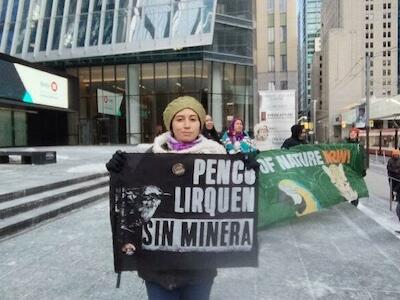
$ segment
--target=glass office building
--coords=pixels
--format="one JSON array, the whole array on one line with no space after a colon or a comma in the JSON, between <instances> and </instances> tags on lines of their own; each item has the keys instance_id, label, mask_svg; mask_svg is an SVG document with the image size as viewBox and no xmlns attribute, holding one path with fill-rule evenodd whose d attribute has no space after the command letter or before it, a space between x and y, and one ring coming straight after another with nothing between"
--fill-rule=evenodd
<instances>
[{"instance_id":1,"label":"glass office building","mask_svg":"<svg viewBox=\"0 0 400 300\"><path fill-rule=\"evenodd\" d=\"M162 113L168 102L181 95L191 95L199 99L214 118L218 130L225 128L234 115L242 117L248 129L252 127L255 108L253 94L253 1L229 0L214 1L210 0L57 0L13 0L0 2L0 51L22 59L65 72L79 81L77 108L66 112L69 143L89 144L150 142L162 129Z\"/></svg>"},{"instance_id":2,"label":"glass office building","mask_svg":"<svg viewBox=\"0 0 400 300\"><path fill-rule=\"evenodd\" d=\"M315 50L315 39L320 36L320 30L321 26L320 22L321 14L321 0L302 0L298 2L298 29L299 35L298 42L298 80L299 114L303 116L309 116L310 112L311 94L311 69L312 61Z\"/></svg>"}]
</instances>

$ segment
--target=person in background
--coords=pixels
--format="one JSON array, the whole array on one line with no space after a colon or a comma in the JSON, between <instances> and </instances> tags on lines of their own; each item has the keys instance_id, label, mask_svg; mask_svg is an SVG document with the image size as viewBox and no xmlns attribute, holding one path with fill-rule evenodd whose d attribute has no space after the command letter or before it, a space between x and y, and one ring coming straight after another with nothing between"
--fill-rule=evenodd
<instances>
[{"instance_id":1,"label":"person in background","mask_svg":"<svg viewBox=\"0 0 400 300\"><path fill-rule=\"evenodd\" d=\"M231 123L228 129L224 134L221 139L222 143L229 154L235 154L240 152L243 153L248 153L257 152L257 149L254 147L253 142L249 136L244 130L243 121L239 118L234 118Z\"/></svg>"},{"instance_id":2,"label":"person in background","mask_svg":"<svg viewBox=\"0 0 400 300\"><path fill-rule=\"evenodd\" d=\"M286 139L283 144L282 143L281 149L289 149L292 147L302 144L307 144L306 140L305 139L306 132L303 126L298 124L291 126L291 137Z\"/></svg>"},{"instance_id":3,"label":"person in background","mask_svg":"<svg viewBox=\"0 0 400 300\"><path fill-rule=\"evenodd\" d=\"M358 143L359 141L358 136L359 138L359 132L360 130L354 126L354 123L353 125L349 132L349 136L346 140L347 143Z\"/></svg>"},{"instance_id":4,"label":"person in background","mask_svg":"<svg viewBox=\"0 0 400 300\"><path fill-rule=\"evenodd\" d=\"M169 103L163 113L164 124L168 131L160 135L154 139L154 143L151 149L152 153L173 153L182 154L187 153L210 154L226 154L224 147L218 143L208 139L200 134L201 130L204 125L205 115L205 111L202 105L195 98L188 96L182 96ZM216 268L196 270L192 269L182 270L153 270L139 263L138 274L145 282L146 287L149 300L161 300L165 299L176 300L207 300L209 297L214 278L217 274ZM107 169L114 172L121 172L126 159L126 152L117 151L106 165ZM122 248L122 251L128 254L132 254L136 251L136 247L128 238L124 238L125 243Z\"/></svg>"},{"instance_id":5,"label":"person in background","mask_svg":"<svg viewBox=\"0 0 400 300\"><path fill-rule=\"evenodd\" d=\"M220 137L214 126L214 123L212 118L210 115L206 115L205 120L205 125L202 131L202 135L207 138L215 141L219 143L220 143Z\"/></svg>"},{"instance_id":6,"label":"person in background","mask_svg":"<svg viewBox=\"0 0 400 300\"><path fill-rule=\"evenodd\" d=\"M255 147L260 151L264 151L269 150L269 147L267 143L268 135L269 131L266 122L260 122L254 126L254 132L255 136L254 143Z\"/></svg>"},{"instance_id":7,"label":"person in background","mask_svg":"<svg viewBox=\"0 0 400 300\"><path fill-rule=\"evenodd\" d=\"M392 156L389 160L387 166L387 172L389 179L389 185L391 182L392 186L392 190L395 194L395 201L397 201L396 212L400 223L400 150L396 149L392 149ZM400 230L395 232L400 233Z\"/></svg>"}]
</instances>

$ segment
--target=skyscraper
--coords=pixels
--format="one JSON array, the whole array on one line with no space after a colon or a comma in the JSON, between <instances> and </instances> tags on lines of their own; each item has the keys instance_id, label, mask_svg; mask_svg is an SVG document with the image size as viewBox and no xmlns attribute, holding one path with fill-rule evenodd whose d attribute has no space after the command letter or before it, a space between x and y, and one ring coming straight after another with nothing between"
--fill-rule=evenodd
<instances>
[{"instance_id":1,"label":"skyscraper","mask_svg":"<svg viewBox=\"0 0 400 300\"><path fill-rule=\"evenodd\" d=\"M313 55L315 51L315 39L320 36L320 26L321 0L299 0L298 3L298 75L298 93L299 115L302 116L310 117L311 89L311 70Z\"/></svg>"},{"instance_id":2,"label":"skyscraper","mask_svg":"<svg viewBox=\"0 0 400 300\"><path fill-rule=\"evenodd\" d=\"M297 41L296 0L269 0L265 1L256 1L257 31L257 64L258 86L258 90L278 90L297 89Z\"/></svg>"},{"instance_id":3,"label":"skyscraper","mask_svg":"<svg viewBox=\"0 0 400 300\"><path fill-rule=\"evenodd\" d=\"M151 141L159 130L162 123L162 111L170 101L180 95L187 94L198 98L213 117L218 130L223 130L234 116L243 117L247 129L253 126L254 105L253 94L253 32L253 0L74 0L11 0L0 2L0 52L70 74L76 78L79 84L75 99L78 108L60 112L69 122L62 127L69 129L54 133L69 137L72 143L92 144L105 143L134 143ZM0 92L0 107L12 116L14 108L4 102ZM27 103L15 101L15 108L25 113ZM30 109L47 110L47 107L37 107L32 103Z\"/></svg>"}]
</instances>

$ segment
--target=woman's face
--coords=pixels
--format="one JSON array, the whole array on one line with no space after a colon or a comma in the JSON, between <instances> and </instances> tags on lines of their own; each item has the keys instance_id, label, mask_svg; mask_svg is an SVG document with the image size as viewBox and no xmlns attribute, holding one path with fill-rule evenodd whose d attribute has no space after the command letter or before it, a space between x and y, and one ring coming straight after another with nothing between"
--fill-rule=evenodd
<instances>
[{"instance_id":1,"label":"woman's face","mask_svg":"<svg viewBox=\"0 0 400 300\"><path fill-rule=\"evenodd\" d=\"M243 131L243 125L241 120L236 120L234 124L234 131L237 133L242 133Z\"/></svg>"},{"instance_id":2,"label":"woman's face","mask_svg":"<svg viewBox=\"0 0 400 300\"><path fill-rule=\"evenodd\" d=\"M258 132L257 139L261 141L265 141L267 139L268 135L268 129L265 127L261 127L263 128L260 128Z\"/></svg>"},{"instance_id":3,"label":"woman's face","mask_svg":"<svg viewBox=\"0 0 400 300\"><path fill-rule=\"evenodd\" d=\"M205 127L209 130L211 130L213 128L214 124L211 116L207 115L205 119Z\"/></svg>"},{"instance_id":4,"label":"woman's face","mask_svg":"<svg viewBox=\"0 0 400 300\"><path fill-rule=\"evenodd\" d=\"M186 142L186 143L194 141L198 137L200 132L200 128L201 124L198 116L193 110L189 109L183 109L177 113L174 117L172 121L172 132L175 139L180 142Z\"/></svg>"}]
</instances>

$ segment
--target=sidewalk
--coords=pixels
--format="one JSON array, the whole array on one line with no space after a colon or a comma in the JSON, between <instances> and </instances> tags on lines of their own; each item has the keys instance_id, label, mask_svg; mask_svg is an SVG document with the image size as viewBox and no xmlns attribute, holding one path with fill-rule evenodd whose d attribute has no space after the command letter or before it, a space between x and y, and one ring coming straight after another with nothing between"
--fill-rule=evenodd
<instances>
[{"instance_id":1,"label":"sidewalk","mask_svg":"<svg viewBox=\"0 0 400 300\"><path fill-rule=\"evenodd\" d=\"M212 290L211 299L251 299L400 299L400 241L390 229L386 229L375 221L397 225L396 220L391 220L395 213L389 212L385 189L388 185L384 176L380 174L380 166L369 170L366 180L372 198L361 201L360 210L347 202L308 216L277 224L259 233L259 268L247 268L220 269ZM103 199L94 204L69 213L32 229L0 241L0 275L1 299L146 299L145 286L135 273L123 273L120 289L115 289L116 277L113 271L112 245L108 211L108 199ZM7 187L5 181L17 188L53 180L68 179L62 176L75 176L104 170L104 164L119 146L101 147L56 147L57 154L61 156L57 164L40 166L18 165L5 165L8 171L0 170L0 188ZM127 151L135 149L124 146Z\"/></svg>"},{"instance_id":2,"label":"sidewalk","mask_svg":"<svg viewBox=\"0 0 400 300\"><path fill-rule=\"evenodd\" d=\"M37 186L79 177L89 174L107 172L105 164L112 156L115 151L119 149L130 152L143 152L150 146L145 144L137 146L122 145L104 146L70 146L48 147L14 148L5 148L8 150L16 149L19 151L30 150L47 151L57 151L57 163L53 164L38 165L20 164L0 164L0 194L4 194Z\"/></svg>"}]
</instances>

